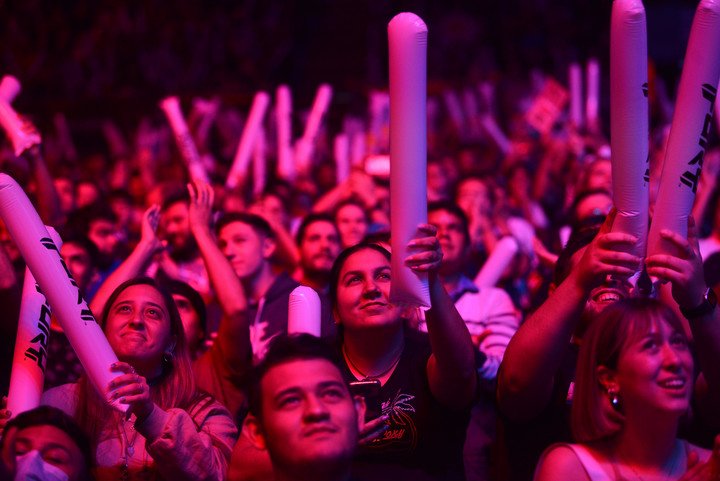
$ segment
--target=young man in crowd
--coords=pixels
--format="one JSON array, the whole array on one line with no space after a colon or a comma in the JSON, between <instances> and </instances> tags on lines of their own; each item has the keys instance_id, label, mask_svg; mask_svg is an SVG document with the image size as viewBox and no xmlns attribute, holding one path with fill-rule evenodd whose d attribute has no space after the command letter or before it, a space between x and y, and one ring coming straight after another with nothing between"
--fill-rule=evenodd
<instances>
[{"instance_id":1,"label":"young man in crowd","mask_svg":"<svg viewBox=\"0 0 720 481\"><path fill-rule=\"evenodd\" d=\"M496 411L494 407L493 396L498 369L503 358L508 343L519 327L521 316L507 293L499 288L479 288L464 273L469 261L470 241L467 218L459 206L449 201L439 201L428 204L428 222L437 228L437 236L443 253L443 257L439 272L444 287L454 301L456 307L467 326L476 348L485 359L478 371L480 383L485 389L473 408L464 448L464 459L467 480L488 480L490 447L495 437ZM426 324L420 323L420 330L427 331Z\"/></svg>"},{"instance_id":2,"label":"young man in crowd","mask_svg":"<svg viewBox=\"0 0 720 481\"><path fill-rule=\"evenodd\" d=\"M339 361L333 349L318 339L306 334L287 337L279 337L271 345L264 360L254 371L251 377L250 414L246 421L246 431L255 448L269 453L275 481L346 481L351 479L351 465L364 418L365 406L361 396L352 396L339 368ZM229 480L237 479L243 467L230 463Z\"/></svg>"},{"instance_id":3,"label":"young man in crowd","mask_svg":"<svg viewBox=\"0 0 720 481\"><path fill-rule=\"evenodd\" d=\"M331 215L317 213L306 216L301 223L297 233L296 240L300 254L300 271L299 282L303 285L311 287L320 294L324 294L327 290L331 270L334 262L341 249L339 232Z\"/></svg>"}]
</instances>

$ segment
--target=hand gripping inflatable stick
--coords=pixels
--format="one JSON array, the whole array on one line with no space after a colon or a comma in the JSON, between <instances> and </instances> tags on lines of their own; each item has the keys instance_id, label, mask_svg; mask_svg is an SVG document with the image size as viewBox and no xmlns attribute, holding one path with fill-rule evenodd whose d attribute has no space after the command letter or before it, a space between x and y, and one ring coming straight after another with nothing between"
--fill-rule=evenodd
<instances>
[{"instance_id":1,"label":"hand gripping inflatable stick","mask_svg":"<svg viewBox=\"0 0 720 481\"><path fill-rule=\"evenodd\" d=\"M697 8L692 26L677 96L676 107L667 146L659 190L648 240L647 254L670 253L678 254L674 245L660 237L660 230L666 229L687 237L688 218L691 211L700 177L703 160L712 124L713 105L717 94L717 87L720 76L720 0L701 0Z\"/></svg>"},{"instance_id":2,"label":"hand gripping inflatable stick","mask_svg":"<svg viewBox=\"0 0 720 481\"><path fill-rule=\"evenodd\" d=\"M648 148L648 79L647 40L645 11L641 0L615 0L612 7L611 29L610 76L611 151L613 187L613 202L618 212L613 224L613 232L629 233L639 240L630 250L635 256L644 257L648 227L649 179Z\"/></svg>"},{"instance_id":3,"label":"hand gripping inflatable stick","mask_svg":"<svg viewBox=\"0 0 720 481\"><path fill-rule=\"evenodd\" d=\"M112 379L121 373L114 373L109 367L118 360L106 338L60 256L58 249L28 198L19 185L8 175L0 173L0 215L17 246L41 289L91 381L103 399L107 399L108 385ZM118 409L126 411L127 405L113 404Z\"/></svg>"},{"instance_id":4,"label":"hand gripping inflatable stick","mask_svg":"<svg viewBox=\"0 0 720 481\"><path fill-rule=\"evenodd\" d=\"M418 225L427 221L427 200L426 185L427 147L426 106L427 74L426 63L428 30L421 18L411 13L399 13L388 24L390 91L390 156L391 212L392 280L390 298L393 303L400 306L431 307L427 274L417 274L404 264L408 253L407 243L416 236Z\"/></svg>"}]
</instances>

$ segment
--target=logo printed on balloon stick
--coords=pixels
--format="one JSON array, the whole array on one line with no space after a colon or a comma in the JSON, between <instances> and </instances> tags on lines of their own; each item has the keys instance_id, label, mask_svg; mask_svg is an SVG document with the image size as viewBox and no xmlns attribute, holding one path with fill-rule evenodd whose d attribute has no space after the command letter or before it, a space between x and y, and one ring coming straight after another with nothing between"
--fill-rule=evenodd
<instances>
[{"instance_id":1,"label":"logo printed on balloon stick","mask_svg":"<svg viewBox=\"0 0 720 481\"><path fill-rule=\"evenodd\" d=\"M694 170L686 170L682 175L680 179L681 183L691 188L693 193L696 193L698 184L700 177L703 164L703 160L708 141L710 130L712 123L713 106L717 95L717 89L709 84L702 84L702 95L709 103L708 111L705 115L703 126L698 143L701 149L687 164L689 166L696 166Z\"/></svg>"},{"instance_id":2,"label":"logo printed on balloon stick","mask_svg":"<svg viewBox=\"0 0 720 481\"><path fill-rule=\"evenodd\" d=\"M49 321L51 313L50 308L46 300L41 307L41 309L37 325L39 332L35 337L30 340L31 343L39 343L38 348L30 347L24 352L25 356L37 362L39 367L43 373L45 372L47 355L47 346L50 334L49 330L50 326ZM43 294L38 284L34 284L38 293Z\"/></svg>"}]
</instances>

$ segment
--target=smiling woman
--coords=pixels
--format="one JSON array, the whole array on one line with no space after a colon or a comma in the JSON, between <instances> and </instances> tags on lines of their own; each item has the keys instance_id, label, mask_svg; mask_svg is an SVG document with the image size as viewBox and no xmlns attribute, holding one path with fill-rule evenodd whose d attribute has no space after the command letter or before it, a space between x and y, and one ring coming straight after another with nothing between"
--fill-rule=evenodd
<instances>
[{"instance_id":1,"label":"smiling woman","mask_svg":"<svg viewBox=\"0 0 720 481\"><path fill-rule=\"evenodd\" d=\"M432 308L425 313L429 336L407 329L403 311L390 301L391 274L390 253L380 245L363 243L348 248L339 255L331 272L329 295L333 304L333 311L341 332L341 344L339 348L344 360L343 375L366 399L369 415L380 417L369 418L361 435L361 446L358 460L355 464L354 475L358 480L413 479L464 479L461 460L462 447L469 406L476 389L474 351L468 331L437 276L442 254L434 226L420 224L417 235L409 244L409 254L404 263L415 272L428 272Z\"/></svg>"},{"instance_id":2,"label":"smiling woman","mask_svg":"<svg viewBox=\"0 0 720 481\"><path fill-rule=\"evenodd\" d=\"M593 321L584 336L579 354L572 410L572 426L574 437L582 444L563 444L550 447L541 460L534 479L541 481L568 479L585 480L608 479L678 479L690 470L701 479L717 479L707 476L709 452L676 438L680 418L687 413L694 384L693 357L681 322L669 307L653 299L624 299L608 307Z\"/></svg>"},{"instance_id":3,"label":"smiling woman","mask_svg":"<svg viewBox=\"0 0 720 481\"><path fill-rule=\"evenodd\" d=\"M112 369L123 373L110 382L110 399L102 399L90 385L88 379L49 390L43 396L43 403L58 407L77 419L90 438L97 465L96 479L129 479L140 473L159 479L224 479L231 450L238 433L227 410L210 396L198 392L195 387L182 322L171 296L148 278L134 278L120 285L108 299L100 322L110 344L120 360ZM113 409L110 404L117 401L128 406L127 415Z\"/></svg>"}]
</instances>

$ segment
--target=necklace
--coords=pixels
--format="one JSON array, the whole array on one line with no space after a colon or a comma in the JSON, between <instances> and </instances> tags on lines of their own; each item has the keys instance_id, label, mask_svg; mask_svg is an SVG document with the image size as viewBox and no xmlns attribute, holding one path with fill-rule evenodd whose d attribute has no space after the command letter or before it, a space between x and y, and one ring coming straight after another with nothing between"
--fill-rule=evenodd
<instances>
[{"instance_id":1,"label":"necklace","mask_svg":"<svg viewBox=\"0 0 720 481\"><path fill-rule=\"evenodd\" d=\"M356 365L348 354L344 344L342 346L343 355L349 364L352 370L356 371L364 380L380 379L392 371L398 364L400 360L403 351L404 345L404 341L401 345L398 353L389 367L381 372L374 374L366 374L360 369Z\"/></svg>"},{"instance_id":2,"label":"necklace","mask_svg":"<svg viewBox=\"0 0 720 481\"><path fill-rule=\"evenodd\" d=\"M125 421L121 417L120 422L120 431L124 454L121 466L121 480L126 481L130 479L129 466L129 460L134 456L135 452L134 445L137 439L138 434L133 425L130 426L131 433L131 437L128 436L125 427Z\"/></svg>"},{"instance_id":3,"label":"necklace","mask_svg":"<svg viewBox=\"0 0 720 481\"><path fill-rule=\"evenodd\" d=\"M617 453L613 453L612 465L615 481L627 481L626 477L622 476L619 468L620 464L630 468L635 477L640 481L646 481L644 477L639 474L632 464L622 461ZM662 471L664 475L663 481L669 481L676 470L680 456L676 456L677 446L677 442L676 445L673 449L670 459L664 463ZM670 464L669 469L665 470L669 462Z\"/></svg>"}]
</instances>

